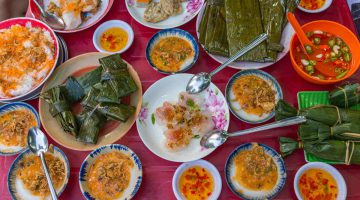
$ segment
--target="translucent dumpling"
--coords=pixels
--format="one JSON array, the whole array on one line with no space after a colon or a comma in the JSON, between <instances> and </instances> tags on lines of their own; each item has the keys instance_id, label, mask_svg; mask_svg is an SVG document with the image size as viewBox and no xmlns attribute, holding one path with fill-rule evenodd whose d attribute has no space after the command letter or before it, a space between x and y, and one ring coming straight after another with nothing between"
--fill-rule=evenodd
<instances>
[{"instance_id":1,"label":"translucent dumpling","mask_svg":"<svg viewBox=\"0 0 360 200\"><path fill-rule=\"evenodd\" d=\"M65 11L62 13L62 17L65 23L66 27L68 30L77 28L82 22L80 12L69 11Z\"/></svg>"},{"instance_id":2,"label":"translucent dumpling","mask_svg":"<svg viewBox=\"0 0 360 200\"><path fill-rule=\"evenodd\" d=\"M81 11L84 12L89 12L95 10L98 6L100 2L99 0L81 0L81 2L83 6Z\"/></svg>"}]
</instances>

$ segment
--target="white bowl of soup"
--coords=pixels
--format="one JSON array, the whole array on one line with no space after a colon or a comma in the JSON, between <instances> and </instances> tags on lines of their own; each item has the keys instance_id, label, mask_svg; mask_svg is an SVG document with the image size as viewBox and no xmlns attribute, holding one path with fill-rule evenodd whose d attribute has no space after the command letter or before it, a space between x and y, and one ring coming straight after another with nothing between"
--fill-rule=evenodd
<instances>
[{"instance_id":1,"label":"white bowl of soup","mask_svg":"<svg viewBox=\"0 0 360 200\"><path fill-rule=\"evenodd\" d=\"M110 20L100 25L95 31L93 35L93 43L96 49L100 52L112 54L117 53L122 53L129 49L133 42L134 38L134 34L133 30L129 24L123 21L119 20Z\"/></svg>"},{"instance_id":2,"label":"white bowl of soup","mask_svg":"<svg viewBox=\"0 0 360 200\"><path fill-rule=\"evenodd\" d=\"M322 197L319 199L340 200L345 200L347 193L347 189L345 181L343 177L337 169L330 165L325 163L317 162L312 162L304 165L298 170L295 176L294 183L294 188L296 195L299 200L307 200Z\"/></svg>"}]
</instances>

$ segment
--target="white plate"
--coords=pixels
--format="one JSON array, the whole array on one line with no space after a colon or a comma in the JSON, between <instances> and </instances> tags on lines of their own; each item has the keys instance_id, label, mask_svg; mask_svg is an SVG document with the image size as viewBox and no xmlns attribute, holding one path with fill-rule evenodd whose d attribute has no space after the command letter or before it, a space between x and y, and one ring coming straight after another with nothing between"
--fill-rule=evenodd
<instances>
[{"instance_id":1,"label":"white plate","mask_svg":"<svg viewBox=\"0 0 360 200\"><path fill-rule=\"evenodd\" d=\"M303 200L298 187L300 178L303 173L308 170L316 168L324 170L330 174L335 180L337 184L338 188L338 192L339 192L336 200L345 200L347 195L347 187L345 181L343 177L337 169L330 165L325 163L319 162L312 162L306 164L299 168L299 169L296 173L293 184L296 195L299 200Z\"/></svg>"},{"instance_id":2,"label":"white plate","mask_svg":"<svg viewBox=\"0 0 360 200\"><path fill-rule=\"evenodd\" d=\"M163 132L165 129L155 123L152 123L152 115L158 107L162 106L165 101L177 102L179 93L185 91L187 83L193 75L191 74L175 74L163 78L154 83L145 93L143 96L143 105L136 123L138 132L143 142L148 149L158 156L166 160L177 162L186 162L200 159L206 156L216 149L205 149L200 146L200 139L192 139L188 147L178 151L171 151L166 148L164 143L165 139ZM209 109L213 114L213 118L216 122L216 127L227 131L229 124L229 108L224 96L221 92L212 82L209 89L199 94L205 97L206 101L205 103L209 105Z\"/></svg>"},{"instance_id":3,"label":"white plate","mask_svg":"<svg viewBox=\"0 0 360 200\"><path fill-rule=\"evenodd\" d=\"M328 9L332 3L334 1L332 0L325 0L325 1L324 5L320 8L315 10L311 10L307 9L304 8L299 5L298 4L298 9L299 9L305 12L310 13L319 13Z\"/></svg>"},{"instance_id":4,"label":"white plate","mask_svg":"<svg viewBox=\"0 0 360 200\"><path fill-rule=\"evenodd\" d=\"M280 44L282 44L284 48L283 51L278 53L278 56L276 62L263 62L265 63L257 62L247 62L243 61L239 62L232 62L231 64L227 65L232 68L239 69L259 69L264 68L273 64L282 59L289 52L290 48L290 43L291 39L295 32L294 31L292 27L288 22L282 33ZM199 39L199 33L198 31L201 20L204 13L204 11L206 4L204 4L199 13L197 17L196 26L196 30L197 36ZM222 56L211 54L207 52L206 52L209 56L215 60L220 63L223 63L229 59L227 58ZM202 44L200 45L204 48Z\"/></svg>"},{"instance_id":5,"label":"white plate","mask_svg":"<svg viewBox=\"0 0 360 200\"><path fill-rule=\"evenodd\" d=\"M177 168L174 174L172 181L172 185L173 191L177 199L178 200L183 200L184 198L179 190L179 181L182 174L188 169L195 166L200 166L206 169L210 172L213 177L214 183L214 189L212 193L208 198L208 200L217 200L220 195L222 187L222 182L221 177L217 168L211 163L205 160L198 160L196 161L183 163Z\"/></svg>"},{"instance_id":6,"label":"white plate","mask_svg":"<svg viewBox=\"0 0 360 200\"><path fill-rule=\"evenodd\" d=\"M188 22L196 16L199 12L204 3L204 0L190 0L187 2L182 3L183 12L180 14L175 16L171 16L167 19L157 23L154 23L146 22L143 17L146 8L140 8L136 7L135 2L135 0L125 0L126 5L127 9L130 14L135 20L141 24L150 28L159 29L164 29L178 27Z\"/></svg>"}]
</instances>

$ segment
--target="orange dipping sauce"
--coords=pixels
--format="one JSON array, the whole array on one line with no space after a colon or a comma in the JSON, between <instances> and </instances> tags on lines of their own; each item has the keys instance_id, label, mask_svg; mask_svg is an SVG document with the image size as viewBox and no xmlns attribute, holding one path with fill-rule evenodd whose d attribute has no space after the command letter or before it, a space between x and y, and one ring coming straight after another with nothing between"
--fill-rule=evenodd
<instances>
[{"instance_id":1,"label":"orange dipping sauce","mask_svg":"<svg viewBox=\"0 0 360 200\"><path fill-rule=\"evenodd\" d=\"M204 200L208 199L211 195L214 189L214 179L211 173L206 169L200 166L193 166L188 169L182 173L182 174L179 181L179 191L180 189L182 195L188 200Z\"/></svg>"},{"instance_id":2,"label":"orange dipping sauce","mask_svg":"<svg viewBox=\"0 0 360 200\"><path fill-rule=\"evenodd\" d=\"M326 0L301 0L299 5L304 8L308 10L315 10L319 9L324 6Z\"/></svg>"},{"instance_id":3,"label":"orange dipping sauce","mask_svg":"<svg viewBox=\"0 0 360 200\"><path fill-rule=\"evenodd\" d=\"M319 199L324 200L333 200L337 199L338 192L338 188L337 184L335 180L329 173L324 170L320 169L309 169L302 174L299 181L298 185L301 195L302 196L304 200L315 200Z\"/></svg>"},{"instance_id":4,"label":"orange dipping sauce","mask_svg":"<svg viewBox=\"0 0 360 200\"><path fill-rule=\"evenodd\" d=\"M116 27L114 27L106 30L101 34L100 41L100 46L105 50L111 52L115 52L119 51L125 47L127 43L129 38L128 34L124 29Z\"/></svg>"}]
</instances>

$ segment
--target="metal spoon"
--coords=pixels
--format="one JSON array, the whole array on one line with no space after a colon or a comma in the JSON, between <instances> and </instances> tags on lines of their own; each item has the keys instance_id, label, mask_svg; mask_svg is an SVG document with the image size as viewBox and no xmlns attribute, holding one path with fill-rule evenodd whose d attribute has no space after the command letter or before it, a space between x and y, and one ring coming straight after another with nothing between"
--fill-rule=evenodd
<instances>
[{"instance_id":1,"label":"metal spoon","mask_svg":"<svg viewBox=\"0 0 360 200\"><path fill-rule=\"evenodd\" d=\"M267 39L268 35L264 33L263 33L246 46L240 50L221 65L210 73L204 72L199 73L193 76L188 83L186 89L187 92L191 94L195 94L199 93L203 91L210 85L211 81L211 77L220 71L224 68L229 64L255 47L265 40Z\"/></svg>"},{"instance_id":2,"label":"metal spoon","mask_svg":"<svg viewBox=\"0 0 360 200\"><path fill-rule=\"evenodd\" d=\"M41 20L51 27L52 28L58 30L64 30L65 28L65 23L63 19L52 13L46 12L38 2L37 0L33 0L36 5L37 6L41 13Z\"/></svg>"},{"instance_id":3,"label":"metal spoon","mask_svg":"<svg viewBox=\"0 0 360 200\"><path fill-rule=\"evenodd\" d=\"M306 118L302 116L298 116L296 117L292 117L287 119L281 120L275 122L260 126L232 133L227 133L226 131L222 130L214 130L204 135L201 139L200 143L202 147L209 148L215 148L223 144L228 138L229 137L233 137L261 131L266 130L294 125L299 124L306 122Z\"/></svg>"},{"instance_id":4,"label":"metal spoon","mask_svg":"<svg viewBox=\"0 0 360 200\"><path fill-rule=\"evenodd\" d=\"M27 142L29 148L33 153L38 155L41 159L43 168L46 176L47 181L51 194L53 200L58 200L57 195L51 180L45 160L45 155L44 153L48 151L48 141L45 135L40 129L36 127L31 127L28 133Z\"/></svg>"}]
</instances>

